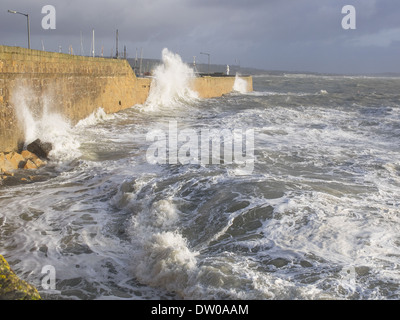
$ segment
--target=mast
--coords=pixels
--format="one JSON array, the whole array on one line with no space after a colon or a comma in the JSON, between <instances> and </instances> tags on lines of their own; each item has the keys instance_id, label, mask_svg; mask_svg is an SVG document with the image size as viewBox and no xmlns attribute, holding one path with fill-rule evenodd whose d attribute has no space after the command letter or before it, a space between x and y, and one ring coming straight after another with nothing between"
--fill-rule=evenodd
<instances>
[{"instance_id":1,"label":"mast","mask_svg":"<svg viewBox=\"0 0 400 320\"><path fill-rule=\"evenodd\" d=\"M80 55L84 55L83 41L82 34L82 30L80 33Z\"/></svg>"},{"instance_id":2,"label":"mast","mask_svg":"<svg viewBox=\"0 0 400 320\"><path fill-rule=\"evenodd\" d=\"M116 31L116 58L117 60L119 56L118 47L118 28Z\"/></svg>"},{"instance_id":3,"label":"mast","mask_svg":"<svg viewBox=\"0 0 400 320\"><path fill-rule=\"evenodd\" d=\"M92 36L92 56L95 57L95 33L93 28L92 33L93 33Z\"/></svg>"},{"instance_id":4,"label":"mast","mask_svg":"<svg viewBox=\"0 0 400 320\"><path fill-rule=\"evenodd\" d=\"M136 72L137 74L137 66L138 54L138 50L136 47L135 65L134 63L135 74Z\"/></svg>"},{"instance_id":5,"label":"mast","mask_svg":"<svg viewBox=\"0 0 400 320\"><path fill-rule=\"evenodd\" d=\"M140 56L140 60L139 75L143 74L142 73L142 64L143 52L143 48L141 48Z\"/></svg>"}]
</instances>

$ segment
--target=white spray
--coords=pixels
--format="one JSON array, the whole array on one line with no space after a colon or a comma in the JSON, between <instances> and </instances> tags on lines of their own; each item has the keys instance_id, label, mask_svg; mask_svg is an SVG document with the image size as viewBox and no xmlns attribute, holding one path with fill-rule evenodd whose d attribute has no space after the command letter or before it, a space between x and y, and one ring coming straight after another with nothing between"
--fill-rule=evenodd
<instances>
[{"instance_id":1,"label":"white spray","mask_svg":"<svg viewBox=\"0 0 400 320\"><path fill-rule=\"evenodd\" d=\"M233 90L237 92L242 93L242 94L247 92L247 83L244 79L239 76L239 74L236 74L235 80L233 88Z\"/></svg>"},{"instance_id":2,"label":"white spray","mask_svg":"<svg viewBox=\"0 0 400 320\"><path fill-rule=\"evenodd\" d=\"M14 92L12 97L12 101L14 105L18 121L23 129L25 141L25 146L38 138L46 142L50 142L53 148L49 155L50 157L58 159L72 159L80 156L79 150L80 144L73 135L72 128L69 122L60 114L51 110L52 104L51 99L45 95L39 98L35 96L34 92L28 87L20 85ZM33 108L31 102L39 100L41 108Z\"/></svg>"},{"instance_id":3,"label":"white spray","mask_svg":"<svg viewBox=\"0 0 400 320\"><path fill-rule=\"evenodd\" d=\"M157 201L147 209L132 217L132 229L130 230L133 238L133 244L136 251L135 258L133 262L134 273L139 280L153 286L160 286L169 290L185 296L184 292L193 273L197 272L197 258L198 252L190 250L186 240L181 233L176 230L176 223L179 218L179 213L169 199Z\"/></svg>"},{"instance_id":4,"label":"white spray","mask_svg":"<svg viewBox=\"0 0 400 320\"><path fill-rule=\"evenodd\" d=\"M156 107L171 107L178 103L188 103L198 98L197 93L190 89L190 83L195 77L194 71L186 64L182 60L180 56L169 51L165 47L162 51L162 64L156 67L153 73L154 77L151 86L148 98L145 104L145 110L153 110L158 108Z\"/></svg>"}]
</instances>

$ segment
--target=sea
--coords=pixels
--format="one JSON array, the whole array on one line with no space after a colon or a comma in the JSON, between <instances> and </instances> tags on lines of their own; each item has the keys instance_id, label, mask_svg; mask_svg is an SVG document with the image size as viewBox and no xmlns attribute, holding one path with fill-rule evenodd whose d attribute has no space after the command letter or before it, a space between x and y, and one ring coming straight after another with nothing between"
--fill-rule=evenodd
<instances>
[{"instance_id":1,"label":"sea","mask_svg":"<svg viewBox=\"0 0 400 320\"><path fill-rule=\"evenodd\" d=\"M400 78L306 74L269 74L253 76L253 91L249 93L240 77L236 78L234 92L218 98L202 99L189 88L194 72L178 55L165 49L162 53L162 61L155 71L150 95L146 103L112 114L106 114L101 107L87 118L74 125L53 110L51 99L47 99L42 113L35 113L29 106L30 98L21 91L18 104L27 142L39 138L54 144L47 165L35 171L17 173L31 176L24 182L3 182L0 186L0 250L18 276L36 286L44 300L371 300L398 300L400 294Z\"/></svg>"}]
</instances>

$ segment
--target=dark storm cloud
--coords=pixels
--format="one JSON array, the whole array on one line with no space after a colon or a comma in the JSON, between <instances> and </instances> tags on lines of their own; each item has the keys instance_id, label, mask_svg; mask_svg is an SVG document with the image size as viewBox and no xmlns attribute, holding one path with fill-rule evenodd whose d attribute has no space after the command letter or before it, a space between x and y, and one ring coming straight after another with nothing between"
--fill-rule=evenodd
<instances>
[{"instance_id":1,"label":"dark storm cloud","mask_svg":"<svg viewBox=\"0 0 400 320\"><path fill-rule=\"evenodd\" d=\"M141 0L131 1L125 0L105 1L85 0L77 1L45 0L3 0L0 6L0 44L26 46L26 28L24 17L7 13L7 8L30 13L31 20L32 48L41 49L43 43L46 50L55 51L62 45L64 53L70 45L78 52L82 32L86 55L90 49L92 28L95 29L97 53L102 46L106 55L110 55L115 49L115 30L119 29L121 46L126 45L132 57L136 48L143 48L146 57L159 57L163 47L167 47L181 54L186 61L203 51L211 52L214 63L230 63L239 59L243 65L269 69L302 70L334 72L393 71L399 51L400 31L398 0L269 0L219 0ZM354 5L357 11L357 30L342 30L341 21L344 16L341 12L342 7L348 4ZM56 8L57 30L42 30L41 25L42 15L41 8L48 3ZM395 71L400 72L400 66Z\"/></svg>"}]
</instances>

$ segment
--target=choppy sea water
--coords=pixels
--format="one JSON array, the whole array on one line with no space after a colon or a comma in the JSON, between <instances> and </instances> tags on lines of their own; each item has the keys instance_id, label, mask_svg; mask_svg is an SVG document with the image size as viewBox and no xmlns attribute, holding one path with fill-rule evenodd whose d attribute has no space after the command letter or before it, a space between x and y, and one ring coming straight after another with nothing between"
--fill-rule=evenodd
<instances>
[{"instance_id":1,"label":"choppy sea water","mask_svg":"<svg viewBox=\"0 0 400 320\"><path fill-rule=\"evenodd\" d=\"M183 73L188 73L176 56L166 54L163 60L171 59L158 78L161 84L148 103L108 116L100 110L75 126L58 125L51 115L51 104L45 116L29 119L35 123L37 136L46 134L56 147L47 166L38 170L39 182L0 186L0 250L20 277L36 285L44 299L400 299L400 159L400 78L303 75L271 75L253 76L254 92L237 91L217 99L199 99L183 84L166 94L160 78L170 79L178 65ZM179 132L187 129L198 134L213 129L232 133L236 130L254 130L254 148L246 151L253 154L254 166L244 174L239 163L149 163L148 153L155 140L148 140L149 132L164 132L167 140L172 122ZM54 266L56 277L55 289L44 289L42 271L44 266Z\"/></svg>"}]
</instances>

